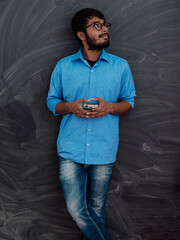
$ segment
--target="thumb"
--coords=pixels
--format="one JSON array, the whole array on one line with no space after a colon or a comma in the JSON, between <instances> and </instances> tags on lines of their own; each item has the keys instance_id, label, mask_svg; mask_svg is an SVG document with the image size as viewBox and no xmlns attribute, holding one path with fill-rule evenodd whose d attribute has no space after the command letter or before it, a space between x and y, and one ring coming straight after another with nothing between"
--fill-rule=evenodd
<instances>
[{"instance_id":1,"label":"thumb","mask_svg":"<svg viewBox=\"0 0 180 240\"><path fill-rule=\"evenodd\" d=\"M100 102L104 99L97 97L91 99L95 101L96 101Z\"/></svg>"},{"instance_id":2,"label":"thumb","mask_svg":"<svg viewBox=\"0 0 180 240\"><path fill-rule=\"evenodd\" d=\"M81 102L79 103L89 102L92 100L86 98L78 100Z\"/></svg>"}]
</instances>

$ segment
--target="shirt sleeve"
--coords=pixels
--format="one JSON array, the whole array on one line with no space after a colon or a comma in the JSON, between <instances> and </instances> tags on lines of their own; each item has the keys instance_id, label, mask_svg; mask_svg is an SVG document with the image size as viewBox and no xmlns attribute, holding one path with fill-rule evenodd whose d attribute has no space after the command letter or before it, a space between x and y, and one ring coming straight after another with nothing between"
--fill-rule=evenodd
<instances>
[{"instance_id":1,"label":"shirt sleeve","mask_svg":"<svg viewBox=\"0 0 180 240\"><path fill-rule=\"evenodd\" d=\"M128 62L126 62L126 64L121 81L121 88L118 101L126 101L130 103L133 109L134 107L134 98L136 95L135 91L135 87L132 75Z\"/></svg>"},{"instance_id":2,"label":"shirt sleeve","mask_svg":"<svg viewBox=\"0 0 180 240\"><path fill-rule=\"evenodd\" d=\"M50 111L56 116L60 115L61 114L57 114L55 110L55 107L57 103L63 101L62 87L61 80L61 70L60 63L58 62L52 73L51 77L49 90L48 92L48 96L46 100L47 105Z\"/></svg>"}]
</instances>

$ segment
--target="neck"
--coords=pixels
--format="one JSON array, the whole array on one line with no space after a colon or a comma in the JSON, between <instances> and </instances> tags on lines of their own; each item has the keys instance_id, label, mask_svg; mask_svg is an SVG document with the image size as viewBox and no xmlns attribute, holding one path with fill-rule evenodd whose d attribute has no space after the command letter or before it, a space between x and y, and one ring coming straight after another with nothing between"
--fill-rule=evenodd
<instances>
[{"instance_id":1,"label":"neck","mask_svg":"<svg viewBox=\"0 0 180 240\"><path fill-rule=\"evenodd\" d=\"M91 61L98 61L99 58L102 51L103 50L90 50L86 48L83 47L82 52L84 58Z\"/></svg>"}]
</instances>

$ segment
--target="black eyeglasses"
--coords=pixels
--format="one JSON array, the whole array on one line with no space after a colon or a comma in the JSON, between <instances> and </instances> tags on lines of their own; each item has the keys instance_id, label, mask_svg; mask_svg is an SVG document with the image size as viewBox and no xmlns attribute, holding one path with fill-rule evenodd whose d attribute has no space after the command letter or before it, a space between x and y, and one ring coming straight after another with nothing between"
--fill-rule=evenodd
<instances>
[{"instance_id":1,"label":"black eyeglasses","mask_svg":"<svg viewBox=\"0 0 180 240\"><path fill-rule=\"evenodd\" d=\"M102 26L105 26L109 32L111 28L111 24L106 22L102 23L98 22L93 22L93 23L85 27L86 28L87 28L93 25L96 30L100 31L102 28Z\"/></svg>"}]
</instances>

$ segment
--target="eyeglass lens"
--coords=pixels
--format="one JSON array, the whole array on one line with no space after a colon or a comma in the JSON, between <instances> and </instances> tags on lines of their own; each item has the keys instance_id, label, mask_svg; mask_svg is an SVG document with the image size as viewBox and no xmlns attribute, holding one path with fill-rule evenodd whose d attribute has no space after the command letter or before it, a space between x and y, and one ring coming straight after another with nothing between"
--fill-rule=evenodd
<instances>
[{"instance_id":1,"label":"eyeglass lens","mask_svg":"<svg viewBox=\"0 0 180 240\"><path fill-rule=\"evenodd\" d=\"M99 31L101 30L103 25L107 27L108 31L110 30L111 24L107 23L103 23L97 22L98 23L94 23L94 27Z\"/></svg>"}]
</instances>

